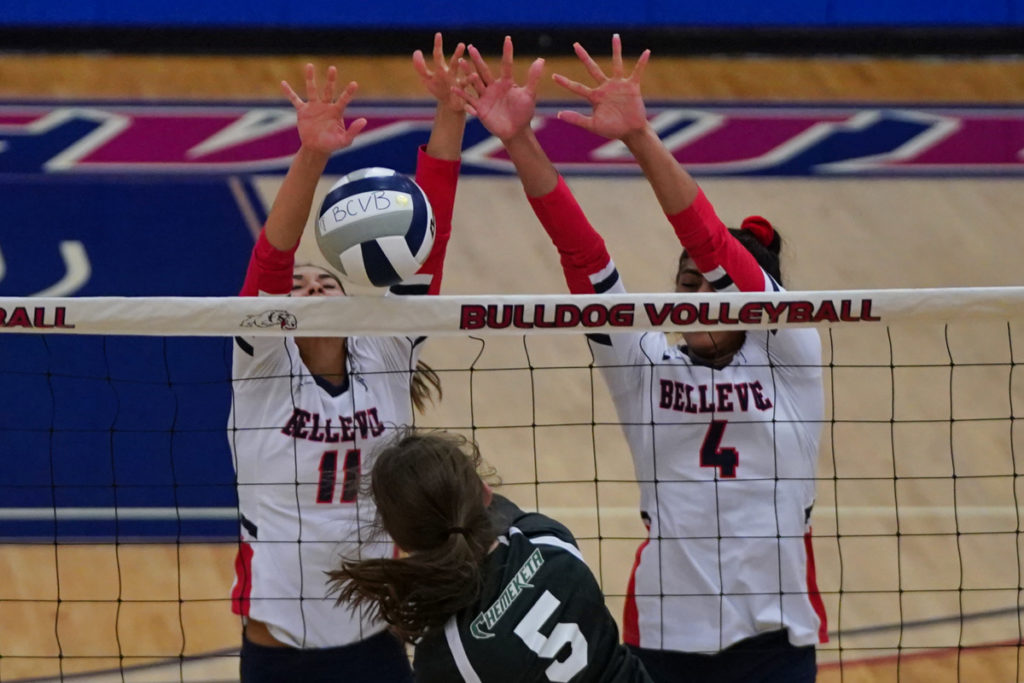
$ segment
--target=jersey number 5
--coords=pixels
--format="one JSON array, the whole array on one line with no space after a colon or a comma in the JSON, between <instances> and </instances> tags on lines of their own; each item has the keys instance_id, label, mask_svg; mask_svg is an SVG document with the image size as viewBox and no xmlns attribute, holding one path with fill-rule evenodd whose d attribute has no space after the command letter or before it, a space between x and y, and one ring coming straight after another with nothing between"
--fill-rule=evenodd
<instances>
[{"instance_id":1,"label":"jersey number 5","mask_svg":"<svg viewBox=\"0 0 1024 683\"><path fill-rule=\"evenodd\" d=\"M332 503L337 476L338 450L329 450L322 455L319 467L320 474L317 489L316 503ZM359 481L361 472L361 453L359 449L351 449L345 452L343 463L343 478L340 502L345 503L355 502L358 492Z\"/></svg>"},{"instance_id":2,"label":"jersey number 5","mask_svg":"<svg viewBox=\"0 0 1024 683\"><path fill-rule=\"evenodd\" d=\"M545 670L548 680L556 682L567 682L587 666L587 640L576 623L557 623L548 637L540 633L540 629L560 605L560 601L548 591L544 591L533 606L514 629L514 633L534 652L541 658L554 659L566 645L570 645L570 652L564 661L555 661Z\"/></svg>"},{"instance_id":3,"label":"jersey number 5","mask_svg":"<svg viewBox=\"0 0 1024 683\"><path fill-rule=\"evenodd\" d=\"M739 459L738 451L734 448L721 446L722 437L728 422L724 420L712 420L706 433L700 452L700 467L714 467L719 468L719 475L723 478L735 478Z\"/></svg>"}]
</instances>

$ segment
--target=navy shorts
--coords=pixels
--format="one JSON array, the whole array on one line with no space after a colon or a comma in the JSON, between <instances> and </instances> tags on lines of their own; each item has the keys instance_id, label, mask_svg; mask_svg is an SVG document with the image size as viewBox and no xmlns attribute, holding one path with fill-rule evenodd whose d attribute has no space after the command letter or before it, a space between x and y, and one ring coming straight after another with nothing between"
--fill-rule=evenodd
<instances>
[{"instance_id":1,"label":"navy shorts","mask_svg":"<svg viewBox=\"0 0 1024 683\"><path fill-rule=\"evenodd\" d=\"M410 663L403 644L389 632L385 631L361 641L341 647L317 649L300 649L288 647L268 647L252 643L243 637L240 662L240 683L280 683L294 681L305 683L392 683L412 683L413 679Z\"/></svg>"},{"instance_id":2,"label":"navy shorts","mask_svg":"<svg viewBox=\"0 0 1024 683\"><path fill-rule=\"evenodd\" d=\"M713 681L717 683L814 683L817 669L814 646L794 646L789 643L786 630L761 634L738 642L713 655L644 649L629 646L630 650L640 658L651 677L657 683L684 683Z\"/></svg>"}]
</instances>

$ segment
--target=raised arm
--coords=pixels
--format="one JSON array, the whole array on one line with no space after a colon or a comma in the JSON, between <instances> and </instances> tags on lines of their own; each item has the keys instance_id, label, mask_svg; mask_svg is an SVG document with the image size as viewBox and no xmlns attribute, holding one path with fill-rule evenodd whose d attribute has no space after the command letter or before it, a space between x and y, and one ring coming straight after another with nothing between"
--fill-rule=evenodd
<instances>
[{"instance_id":1,"label":"raised arm","mask_svg":"<svg viewBox=\"0 0 1024 683\"><path fill-rule=\"evenodd\" d=\"M621 140L631 152L645 175L684 248L712 284L724 283L721 289L734 286L745 291L762 291L771 284L749 252L732 237L695 181L666 148L649 122L641 92L641 80L650 57L650 50L644 51L628 77L623 66L621 40L617 33L612 38L612 57L611 76L607 75L579 43L573 47L596 85L590 87L556 74L553 80L572 92L588 100L592 107L590 116L571 111L559 112L559 118L607 138Z\"/></svg>"},{"instance_id":2,"label":"raised arm","mask_svg":"<svg viewBox=\"0 0 1024 683\"><path fill-rule=\"evenodd\" d=\"M466 116L465 102L454 90L459 79L458 64L465 51L465 43L458 43L449 61L444 58L442 33L435 33L432 56L433 70L427 63L424 53L417 49L413 54L413 65L424 86L437 101L435 117L428 142L425 148L426 153L434 158L449 161L458 161L460 157Z\"/></svg>"},{"instance_id":3,"label":"raised arm","mask_svg":"<svg viewBox=\"0 0 1024 683\"><path fill-rule=\"evenodd\" d=\"M449 61L445 61L441 33L436 33L432 52L433 66L429 66L422 51L416 50L413 55L413 65L425 87L437 100L434 121L427 144L418 150L416 182L424 191L431 205L435 220L434 246L420 270L412 279L390 288L394 294L439 294L443 272L443 266L452 226L454 204L461 157L461 151L466 118L465 103L453 90L459 77L457 65L465 50L463 42L457 45Z\"/></svg>"},{"instance_id":4,"label":"raised arm","mask_svg":"<svg viewBox=\"0 0 1024 683\"><path fill-rule=\"evenodd\" d=\"M525 85L518 85L513 78L514 50L511 37L505 36L499 77L495 78L486 62L474 45L469 47L472 69L463 61L463 67L468 75L472 90L459 90L467 100L469 109L491 133L502 142L515 166L527 196L540 197L554 190L558 180L558 173L537 141L531 126L536 106L536 90L544 69L544 59L536 59L529 68Z\"/></svg>"},{"instance_id":5,"label":"raised arm","mask_svg":"<svg viewBox=\"0 0 1024 683\"><path fill-rule=\"evenodd\" d=\"M245 297L261 293L284 294L291 290L294 254L308 219L316 186L332 154L349 146L366 124L366 119L360 118L346 126L343 119L344 112L358 85L351 81L336 99L337 71L333 65L328 68L322 91L317 85L315 67L308 63L305 68L306 102L299 97L286 81L280 85L297 112L297 127L301 143L276 196L264 227L255 245L241 294Z\"/></svg>"},{"instance_id":6,"label":"raised arm","mask_svg":"<svg viewBox=\"0 0 1024 683\"><path fill-rule=\"evenodd\" d=\"M613 269L603 239L592 227L565 183L540 145L531 127L536 105L536 90L543 73L544 61L537 58L529 68L525 84L520 86L513 79L513 45L510 37L505 37L499 77L495 78L477 48L468 47L473 69L466 69L472 89L457 89L467 101L468 110L478 118L488 130L503 143L516 169L528 199L536 215L558 249L567 284L572 293L590 293L606 291L610 285L608 275Z\"/></svg>"}]
</instances>

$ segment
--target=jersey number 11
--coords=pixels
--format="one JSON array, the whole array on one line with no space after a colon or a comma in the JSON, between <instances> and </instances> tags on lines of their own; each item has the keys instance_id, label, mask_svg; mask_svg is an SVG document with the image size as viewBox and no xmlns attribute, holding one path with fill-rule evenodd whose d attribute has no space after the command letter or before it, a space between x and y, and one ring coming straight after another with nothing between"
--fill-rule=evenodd
<instances>
[{"instance_id":1,"label":"jersey number 11","mask_svg":"<svg viewBox=\"0 0 1024 683\"><path fill-rule=\"evenodd\" d=\"M361 451L357 449L351 449L346 451L343 462L343 476L340 503L351 503L356 501L361 471ZM323 453L319 467L319 478L316 501L318 503L332 503L337 476L338 450L331 450Z\"/></svg>"}]
</instances>

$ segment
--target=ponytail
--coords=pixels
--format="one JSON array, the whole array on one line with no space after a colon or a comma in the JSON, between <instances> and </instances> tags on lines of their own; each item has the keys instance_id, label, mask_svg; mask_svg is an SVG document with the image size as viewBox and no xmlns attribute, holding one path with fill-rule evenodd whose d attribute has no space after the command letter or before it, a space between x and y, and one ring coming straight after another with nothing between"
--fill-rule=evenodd
<instances>
[{"instance_id":1,"label":"ponytail","mask_svg":"<svg viewBox=\"0 0 1024 683\"><path fill-rule=\"evenodd\" d=\"M762 246L772 253L777 254L781 251L781 238L774 229L771 223L763 216L749 216L743 220L740 229L748 232L752 234Z\"/></svg>"},{"instance_id":2,"label":"ponytail","mask_svg":"<svg viewBox=\"0 0 1024 683\"><path fill-rule=\"evenodd\" d=\"M437 373L431 366L420 360L412 374L410 382L410 396L414 407L417 412L423 413L427 407L427 403L433 403L441 400L443 395L440 378Z\"/></svg>"},{"instance_id":3,"label":"ponytail","mask_svg":"<svg viewBox=\"0 0 1024 683\"><path fill-rule=\"evenodd\" d=\"M478 450L466 438L442 432L417 433L410 430L402 433L378 454L371 475L371 492L377 507L376 534L387 533L407 555L403 557L343 561L339 568L328 573L331 590L337 594L337 603L364 608L390 625L401 638L412 643L430 629L441 627L449 617L477 601L483 582L483 563L497 536L486 509L487 488L477 471L481 461Z\"/></svg>"},{"instance_id":4,"label":"ponytail","mask_svg":"<svg viewBox=\"0 0 1024 683\"><path fill-rule=\"evenodd\" d=\"M728 230L754 257L763 270L769 274L777 283L782 284L781 264L780 260L782 247L782 239L780 234L768 220L760 216L749 216L743 220L740 230L732 228Z\"/></svg>"}]
</instances>

